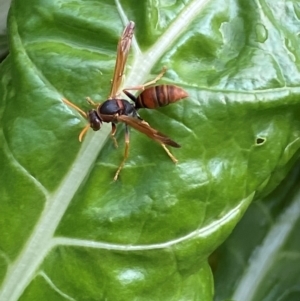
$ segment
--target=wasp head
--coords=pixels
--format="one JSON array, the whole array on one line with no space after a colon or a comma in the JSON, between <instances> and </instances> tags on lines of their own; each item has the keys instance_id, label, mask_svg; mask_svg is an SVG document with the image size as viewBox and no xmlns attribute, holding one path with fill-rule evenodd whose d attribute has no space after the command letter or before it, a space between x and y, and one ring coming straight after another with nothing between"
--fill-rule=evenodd
<instances>
[{"instance_id":1,"label":"wasp head","mask_svg":"<svg viewBox=\"0 0 300 301\"><path fill-rule=\"evenodd\" d=\"M89 112L87 114L90 125L91 128L95 131L96 131L100 130L101 126L102 120L98 114L96 110L92 109L94 110L87 111Z\"/></svg>"}]
</instances>

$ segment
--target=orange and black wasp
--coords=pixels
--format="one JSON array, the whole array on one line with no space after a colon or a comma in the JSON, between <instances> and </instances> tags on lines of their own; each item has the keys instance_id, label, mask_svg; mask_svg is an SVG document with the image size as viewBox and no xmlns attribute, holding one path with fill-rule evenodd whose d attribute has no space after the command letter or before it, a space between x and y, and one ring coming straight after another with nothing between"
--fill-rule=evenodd
<instances>
[{"instance_id":1,"label":"orange and black wasp","mask_svg":"<svg viewBox=\"0 0 300 301\"><path fill-rule=\"evenodd\" d=\"M99 131L103 122L112 123L112 128L111 135L113 139L116 132L116 124L122 121L125 125L125 150L124 157L115 174L114 180L116 180L128 157L129 147L129 133L128 126L130 126L146 135L150 138L160 143L174 163L177 163L177 159L171 154L166 145L178 148L181 146L165 135L153 128L138 115L137 110L141 108L145 108L152 109L170 104L188 96L184 90L174 85L162 85L152 86L162 77L166 70L165 67L162 71L155 79L139 86L125 89L123 91L133 102L133 103L119 97L119 90L122 83L123 75L133 36L135 26L134 22L130 21L124 30L118 42L116 63L112 82L110 94L107 100L100 104L95 103L89 98L86 100L95 108L90 110L86 113L67 99L63 98L64 102L78 111L81 115L87 119L89 123L81 132L78 139L82 141L83 137L90 127L95 131ZM142 92L136 97L127 91L130 90L141 90Z\"/></svg>"}]
</instances>

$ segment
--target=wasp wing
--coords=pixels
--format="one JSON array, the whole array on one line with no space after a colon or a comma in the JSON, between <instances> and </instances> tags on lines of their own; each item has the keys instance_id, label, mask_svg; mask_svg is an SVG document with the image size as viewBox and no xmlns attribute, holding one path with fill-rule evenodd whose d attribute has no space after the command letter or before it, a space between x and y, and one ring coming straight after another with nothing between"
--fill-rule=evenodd
<instances>
[{"instance_id":1,"label":"wasp wing","mask_svg":"<svg viewBox=\"0 0 300 301\"><path fill-rule=\"evenodd\" d=\"M117 55L115 67L114 72L109 99L112 99L116 97L119 91L118 91L121 85L125 66L131 45L131 43L135 26L134 22L130 21L126 27L125 28L122 34L118 43L117 51Z\"/></svg>"},{"instance_id":2,"label":"wasp wing","mask_svg":"<svg viewBox=\"0 0 300 301\"><path fill-rule=\"evenodd\" d=\"M146 135L150 138L158 142L158 143L167 145L178 148L181 146L167 136L161 133L155 129L151 127L148 123L135 117L132 117L124 115L119 115L121 116L117 116L117 120L121 122L123 122Z\"/></svg>"}]
</instances>

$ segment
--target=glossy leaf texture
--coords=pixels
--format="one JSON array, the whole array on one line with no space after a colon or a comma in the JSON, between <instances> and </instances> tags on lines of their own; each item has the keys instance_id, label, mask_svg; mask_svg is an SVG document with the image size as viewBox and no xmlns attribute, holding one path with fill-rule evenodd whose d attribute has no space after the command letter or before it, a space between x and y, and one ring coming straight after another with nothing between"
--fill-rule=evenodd
<instances>
[{"instance_id":1,"label":"glossy leaf texture","mask_svg":"<svg viewBox=\"0 0 300 301\"><path fill-rule=\"evenodd\" d=\"M215 251L211 257L211 263L213 267L216 286L215 300L237 300L295 301L300 299L299 285L300 281L299 263L300 253L299 231L300 223L300 192L299 188L300 164L298 163L289 175L274 192L267 197L256 201L249 208L243 218L223 245Z\"/></svg>"},{"instance_id":2,"label":"glossy leaf texture","mask_svg":"<svg viewBox=\"0 0 300 301\"><path fill-rule=\"evenodd\" d=\"M0 272L2 283L0 301L63 300L213 300L213 281L207 258L229 235L253 199L266 195L282 181L299 156L300 136L299 111L300 107L299 36L299 6L297 1L193 1L175 2L100 1L16 0L12 3L8 24L11 54L1 65L1 151ZM179 161L176 167L160 146L140 133L131 130L130 156L117 182L112 180L123 155L123 126L119 124L117 137L119 148L115 149L113 142L107 139L110 129L109 124L96 133L90 131L81 145L76 138L87 122L75 111L62 103L62 97L66 97L85 110L90 109L84 98L89 95L96 102L104 101L109 93L118 39L129 19L136 23L136 32L127 68L124 87L139 85L156 76L164 65L169 69L161 82L179 85L189 93L189 98L157 110L140 110L140 115L152 126L182 145L181 149L171 149Z\"/></svg>"}]
</instances>

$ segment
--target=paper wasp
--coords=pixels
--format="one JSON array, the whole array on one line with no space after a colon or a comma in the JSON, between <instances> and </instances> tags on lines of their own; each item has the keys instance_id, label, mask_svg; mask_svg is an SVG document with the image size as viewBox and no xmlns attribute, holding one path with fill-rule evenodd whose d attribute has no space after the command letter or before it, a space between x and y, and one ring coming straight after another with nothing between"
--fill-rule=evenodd
<instances>
[{"instance_id":1,"label":"paper wasp","mask_svg":"<svg viewBox=\"0 0 300 301\"><path fill-rule=\"evenodd\" d=\"M86 113L67 99L63 98L64 102L78 111L84 117L90 122L87 125L81 132L78 139L82 141L83 137L90 127L95 131L99 130L103 122L112 123L112 128L111 135L115 140L114 136L116 132L116 123L121 122L125 123L125 150L124 157L113 179L116 180L128 157L129 147L129 135L128 126L130 126L146 135L150 138L160 143L174 163L177 163L177 159L171 154L166 145L178 148L181 146L165 135L154 129L138 115L137 110L141 108L145 108L152 109L170 104L188 96L184 90L174 85L164 85L152 86L162 77L166 70L165 67L162 71L154 80L148 82L143 85L124 89L123 91L134 103L118 97L125 66L129 52L135 26L134 22L130 21L124 30L118 42L116 63L112 82L110 94L107 100L100 104L95 103L89 98L86 100L95 108L90 110ZM136 97L127 91L130 90L141 90L142 92Z\"/></svg>"}]
</instances>

